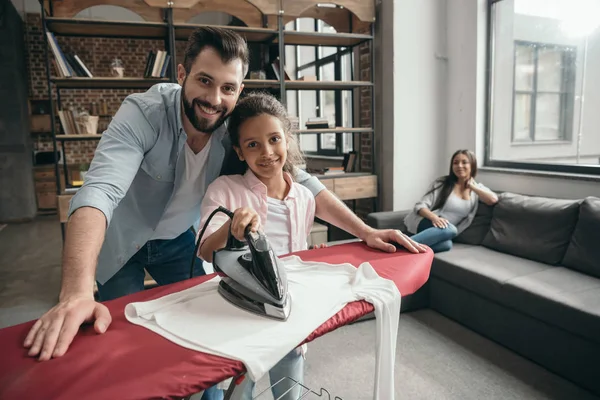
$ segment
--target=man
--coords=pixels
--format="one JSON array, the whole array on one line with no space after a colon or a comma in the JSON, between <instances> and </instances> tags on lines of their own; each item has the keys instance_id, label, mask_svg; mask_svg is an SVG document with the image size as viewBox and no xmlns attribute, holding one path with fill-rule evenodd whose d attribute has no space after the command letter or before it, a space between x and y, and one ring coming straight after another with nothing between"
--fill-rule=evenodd
<instances>
[{"instance_id":1,"label":"man","mask_svg":"<svg viewBox=\"0 0 600 400\"><path fill-rule=\"evenodd\" d=\"M100 142L83 186L72 199L63 256L63 272L59 302L36 322L25 339L24 346L30 348L29 355L44 360L64 355L82 323L93 323L97 333L104 333L112 321L106 306L94 301L94 280L98 283L99 299L104 301L143 290L144 268L162 285L189 278L189 267L194 251L194 234L189 228L199 217L200 205L206 188L220 173L226 152L230 150L224 122L234 107L243 88L243 79L248 69L248 48L243 39L229 30L201 27L190 36L183 64L178 65L178 84L158 84L144 93L131 95L123 103ZM301 171L297 180L310 189L316 197L317 216L361 238L370 246L392 252L396 248L388 242L394 241L414 252L423 252L425 248L395 230L375 230L367 226L336 198L315 178ZM204 274L201 263L197 258L195 275Z\"/></svg>"}]
</instances>

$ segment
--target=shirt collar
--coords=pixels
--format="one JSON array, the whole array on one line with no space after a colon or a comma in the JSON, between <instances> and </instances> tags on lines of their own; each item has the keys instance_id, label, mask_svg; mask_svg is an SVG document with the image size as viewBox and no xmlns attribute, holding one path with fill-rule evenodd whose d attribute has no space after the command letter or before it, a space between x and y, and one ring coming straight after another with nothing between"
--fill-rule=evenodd
<instances>
[{"instance_id":1,"label":"shirt collar","mask_svg":"<svg viewBox=\"0 0 600 400\"><path fill-rule=\"evenodd\" d=\"M244 175L244 180L246 183L247 187L253 191L258 191L266 196L267 192L267 188L265 184L256 177L252 170L248 168ZM286 172L283 172L285 180L290 188L286 199L296 198L296 189L292 178L290 174Z\"/></svg>"},{"instance_id":2,"label":"shirt collar","mask_svg":"<svg viewBox=\"0 0 600 400\"><path fill-rule=\"evenodd\" d=\"M183 134L187 136L183 128L182 115L182 106L181 102L182 88L180 85L178 90L175 96L175 102L176 122L177 130L178 134Z\"/></svg>"}]
</instances>

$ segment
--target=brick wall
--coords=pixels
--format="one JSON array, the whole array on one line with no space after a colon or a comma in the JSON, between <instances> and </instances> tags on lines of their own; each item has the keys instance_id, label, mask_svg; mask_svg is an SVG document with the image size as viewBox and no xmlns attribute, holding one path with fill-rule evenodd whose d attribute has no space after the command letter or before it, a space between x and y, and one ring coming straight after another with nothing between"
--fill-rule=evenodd
<instances>
[{"instance_id":1,"label":"brick wall","mask_svg":"<svg viewBox=\"0 0 600 400\"><path fill-rule=\"evenodd\" d=\"M372 142L374 135L373 133L362 133L358 135L359 137L359 147L358 151L360 156L359 161L360 171L374 173L373 166ZM372 127L372 102L373 88L361 88L359 93L360 127ZM358 62L359 66L359 79L363 81L372 81L371 70L372 63L371 50L371 43L364 43L359 46L359 58ZM361 218L366 219L366 215L374 210L374 203L372 199L357 200L356 208L356 212ZM367 31L361 33L371 33Z\"/></svg>"},{"instance_id":2,"label":"brick wall","mask_svg":"<svg viewBox=\"0 0 600 400\"><path fill-rule=\"evenodd\" d=\"M360 127L372 127L372 88L361 88L359 97L360 99ZM371 149L372 141L372 133L360 133L360 170L366 172L372 172L372 153ZM359 79L363 81L371 81L371 53L369 43L365 43L359 46L359 67L360 75Z\"/></svg>"}]
</instances>

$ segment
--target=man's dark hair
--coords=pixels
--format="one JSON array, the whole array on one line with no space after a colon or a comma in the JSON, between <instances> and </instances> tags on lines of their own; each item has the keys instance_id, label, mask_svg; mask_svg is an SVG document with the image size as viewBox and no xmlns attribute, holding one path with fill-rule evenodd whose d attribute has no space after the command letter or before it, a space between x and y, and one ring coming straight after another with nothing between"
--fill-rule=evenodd
<instances>
[{"instance_id":1,"label":"man's dark hair","mask_svg":"<svg viewBox=\"0 0 600 400\"><path fill-rule=\"evenodd\" d=\"M248 70L249 62L249 53L246 41L239 35L233 31L228 29L213 27L199 27L189 36L183 64L187 74L189 74L192 66L198 55L204 48L211 47L219 53L223 62L227 63L238 58L242 61L244 78Z\"/></svg>"}]
</instances>

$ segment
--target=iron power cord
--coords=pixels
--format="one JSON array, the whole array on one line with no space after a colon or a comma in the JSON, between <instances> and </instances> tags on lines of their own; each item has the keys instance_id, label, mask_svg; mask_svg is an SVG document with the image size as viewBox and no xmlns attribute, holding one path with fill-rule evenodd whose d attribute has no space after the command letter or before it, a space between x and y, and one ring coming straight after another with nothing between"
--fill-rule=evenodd
<instances>
[{"instance_id":1,"label":"iron power cord","mask_svg":"<svg viewBox=\"0 0 600 400\"><path fill-rule=\"evenodd\" d=\"M192 257L190 269L190 278L193 278L194 269L195 261L197 257L198 248L201 242L202 237L210 221L214 215L218 212L222 212L227 215L231 219L233 219L234 213L224 207L220 206L211 213L203 227L200 233L197 241L195 247Z\"/></svg>"}]
</instances>

